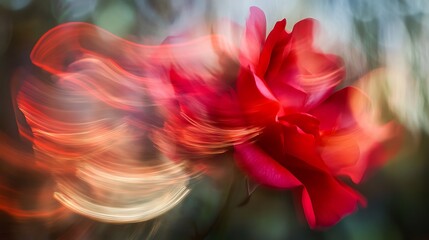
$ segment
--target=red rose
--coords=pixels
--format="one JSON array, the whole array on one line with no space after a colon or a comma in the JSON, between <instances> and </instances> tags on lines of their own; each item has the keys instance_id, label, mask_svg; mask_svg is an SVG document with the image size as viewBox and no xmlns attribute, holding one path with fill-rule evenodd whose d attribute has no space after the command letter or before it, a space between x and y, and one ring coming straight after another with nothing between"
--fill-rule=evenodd
<instances>
[{"instance_id":1,"label":"red rose","mask_svg":"<svg viewBox=\"0 0 429 240\"><path fill-rule=\"evenodd\" d=\"M247 24L243 46L240 57L241 68L237 86L237 95L244 113L252 125L264 127L262 134L252 143L246 143L235 146L235 158L239 166L256 182L273 187L291 189L301 197L301 201L307 221L312 228L330 226L355 210L358 203L365 205L365 200L358 193L337 179L339 175L348 176L356 183L360 181L365 171L388 157L379 141L384 139L389 129L365 124L369 103L366 97L356 88L348 87L335 92L336 88L344 77L345 73L342 61L336 56L318 52L313 47L313 27L315 23L311 18L298 22L290 33L285 31L286 20L278 21L265 40L265 16L259 8L252 8Z\"/></svg>"}]
</instances>

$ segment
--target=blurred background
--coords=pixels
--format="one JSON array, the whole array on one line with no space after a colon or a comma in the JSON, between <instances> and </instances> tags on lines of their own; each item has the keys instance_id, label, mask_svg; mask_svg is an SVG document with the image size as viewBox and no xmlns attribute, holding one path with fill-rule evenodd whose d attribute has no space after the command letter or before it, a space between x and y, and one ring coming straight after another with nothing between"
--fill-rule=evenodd
<instances>
[{"instance_id":1,"label":"blurred background","mask_svg":"<svg viewBox=\"0 0 429 240\"><path fill-rule=\"evenodd\" d=\"M301 216L297 213L290 193L261 187L256 190L246 204L239 206L246 195L246 185L243 176L235 170L230 159L220 159L213 167L212 175L196 178L191 184L193 190L189 197L176 208L156 220L135 224L115 224L99 223L77 215L60 224L32 219L24 221L13 218L5 212L0 212L0 239L215 239L375 239L397 240L402 239L429 240L429 73L429 2L424 0L332 0L239 1L217 0L137 0L110 1L105 0L0 0L0 130L24 149L32 148L18 136L11 91L11 76L19 69L37 72L42 71L32 65L29 58L31 50L38 39L48 30L62 23L76 21L93 23L119 36L136 42L148 44L160 44L167 36L178 34L196 26L194 30L203 34L214 30L229 33L218 22L226 18L244 26L251 5L262 7L267 17L268 30L280 19L286 18L288 31L300 19L311 17L321 22L317 34L317 46L324 51L340 55L346 64L347 76L344 85L357 83L367 90L382 114L384 120L397 120L404 128L403 145L397 156L389 161L385 167L376 172L370 173L362 184L355 187L368 199L368 206L349 216L333 227L322 231L311 231ZM30 195L48 183L43 174L29 172L0 163L0 177L9 183L18 192L25 192ZM21 201L34 201L30 198Z\"/></svg>"}]
</instances>

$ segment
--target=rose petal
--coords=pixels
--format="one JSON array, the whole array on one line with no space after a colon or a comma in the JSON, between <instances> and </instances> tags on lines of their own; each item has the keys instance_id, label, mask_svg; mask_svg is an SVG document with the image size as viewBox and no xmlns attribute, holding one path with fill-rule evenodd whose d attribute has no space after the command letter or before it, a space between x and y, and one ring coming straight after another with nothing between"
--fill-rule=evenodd
<instances>
[{"instance_id":1,"label":"rose petal","mask_svg":"<svg viewBox=\"0 0 429 240\"><path fill-rule=\"evenodd\" d=\"M247 115L251 124L264 125L269 122L273 122L280 113L282 109L280 104L267 87L265 83L250 70L243 68L237 81L237 92L240 102L245 114Z\"/></svg>"},{"instance_id":2,"label":"rose petal","mask_svg":"<svg viewBox=\"0 0 429 240\"><path fill-rule=\"evenodd\" d=\"M296 23L293 28L292 33L291 32L292 36L291 42L292 40L295 48L301 49L305 49L309 48L312 49L314 37L314 30L318 23L315 19L310 18L306 18Z\"/></svg>"},{"instance_id":3,"label":"rose petal","mask_svg":"<svg viewBox=\"0 0 429 240\"><path fill-rule=\"evenodd\" d=\"M240 53L240 62L246 69L249 65L256 66L259 60L259 56L263 45L265 41L266 33L266 20L265 15L262 10L256 7L250 7L250 15L247 20L246 25L245 34Z\"/></svg>"},{"instance_id":4,"label":"rose petal","mask_svg":"<svg viewBox=\"0 0 429 240\"><path fill-rule=\"evenodd\" d=\"M382 126L377 129L374 129L370 132L362 133L358 136L354 136L359 147L360 152L359 159L353 164L344 165L338 172L339 175L348 176L354 183L359 183L367 172L381 166L391 157L401 149L402 138L400 129L398 127L395 122L391 122Z\"/></svg>"},{"instance_id":5,"label":"rose petal","mask_svg":"<svg viewBox=\"0 0 429 240\"><path fill-rule=\"evenodd\" d=\"M267 81L267 84L272 93L275 97L281 104L285 113L295 113L301 111L304 107L306 103L308 98L308 94L303 91L289 85L286 81L277 80L275 81Z\"/></svg>"},{"instance_id":6,"label":"rose petal","mask_svg":"<svg viewBox=\"0 0 429 240\"><path fill-rule=\"evenodd\" d=\"M299 74L295 82L291 82L292 86L303 90L310 95L307 102L308 108L316 105L331 94L336 86L345 78L345 72L342 60L337 56L328 54L324 54L313 48L313 33L317 22L313 19L305 19L295 24L291 36L292 46L290 58L294 59L294 63L298 68Z\"/></svg>"},{"instance_id":7,"label":"rose petal","mask_svg":"<svg viewBox=\"0 0 429 240\"><path fill-rule=\"evenodd\" d=\"M369 104L367 97L359 90L353 87L347 87L333 94L316 108L312 109L309 113L313 115L320 120L320 128L322 131L326 131L330 132L338 130L342 130L357 127L356 117L360 117L361 113ZM351 101L352 97L355 100Z\"/></svg>"},{"instance_id":8,"label":"rose petal","mask_svg":"<svg viewBox=\"0 0 429 240\"><path fill-rule=\"evenodd\" d=\"M327 165L334 175L341 175L348 176L353 179L357 172L344 172L344 168L349 168L357 165L360 158L360 151L358 143L357 144L358 137L356 132L350 132L348 133L336 134L322 137L323 145L320 150L322 158L326 165Z\"/></svg>"},{"instance_id":9,"label":"rose petal","mask_svg":"<svg viewBox=\"0 0 429 240\"><path fill-rule=\"evenodd\" d=\"M235 152L234 157L238 166L245 172L255 181L262 184L273 187L282 188L291 188L296 187L302 184L285 168L265 153L258 147L252 144L245 143L235 146Z\"/></svg>"},{"instance_id":10,"label":"rose petal","mask_svg":"<svg viewBox=\"0 0 429 240\"><path fill-rule=\"evenodd\" d=\"M297 53L297 64L299 68L299 85L305 92L309 94L309 97L307 101L307 110L318 104L328 97L333 92L336 87L345 77L345 71L342 63L340 59L333 55L319 54L312 51Z\"/></svg>"},{"instance_id":11,"label":"rose petal","mask_svg":"<svg viewBox=\"0 0 429 240\"><path fill-rule=\"evenodd\" d=\"M306 133L312 135L317 138L318 136L319 138L319 127L320 123L318 119L311 115L306 113L296 113L294 114L289 114L279 118L281 120L297 126Z\"/></svg>"},{"instance_id":12,"label":"rose petal","mask_svg":"<svg viewBox=\"0 0 429 240\"><path fill-rule=\"evenodd\" d=\"M306 218L311 228L329 227L335 224L345 216L354 212L357 208L357 204L366 205L365 199L358 193L347 186L341 183L331 176L323 172L309 170L311 171L302 171L297 177L304 185L301 195L301 201Z\"/></svg>"},{"instance_id":13,"label":"rose petal","mask_svg":"<svg viewBox=\"0 0 429 240\"><path fill-rule=\"evenodd\" d=\"M317 147L316 140L315 136L307 133L297 126L289 123L285 121L281 121L284 140L284 150L287 154L292 156L303 161L307 164L313 168L319 169L320 171L329 172L329 170L325 164L322 160ZM281 163L284 164L288 164L289 160L285 160L283 159Z\"/></svg>"},{"instance_id":14,"label":"rose petal","mask_svg":"<svg viewBox=\"0 0 429 240\"><path fill-rule=\"evenodd\" d=\"M292 125L286 122L280 121L283 125L284 141L284 150L287 155L282 159L278 159L282 165L286 168L303 184L308 195L304 192L302 201L305 213L311 227L324 227L332 225L339 221L342 217L353 212L356 208L358 202L364 202L361 196L345 185L339 182L331 172L324 162L319 154L314 136L306 133L295 125ZM311 207L308 206L311 202Z\"/></svg>"},{"instance_id":15,"label":"rose petal","mask_svg":"<svg viewBox=\"0 0 429 240\"><path fill-rule=\"evenodd\" d=\"M284 51L287 51L289 44L289 34L285 30L286 24L286 20L284 19L277 22L272 30L267 37L266 41L262 50L261 53L259 62L255 69L256 75L257 75L263 79L271 64L281 64L284 57Z\"/></svg>"},{"instance_id":16,"label":"rose petal","mask_svg":"<svg viewBox=\"0 0 429 240\"><path fill-rule=\"evenodd\" d=\"M315 228L331 226L337 222L343 217L355 211L358 203L364 205L365 201L358 193L337 180L322 160L317 149L314 136L306 133L295 125L286 122L282 119L279 123L268 126L258 140L257 144L244 144L236 147L236 160L238 165L255 180L269 186L282 187L302 186L302 188L296 190L301 197L301 202L303 206L304 212L310 227ZM290 177L293 176L293 183L301 183L299 184L289 184ZM284 169L288 172L283 173Z\"/></svg>"}]
</instances>

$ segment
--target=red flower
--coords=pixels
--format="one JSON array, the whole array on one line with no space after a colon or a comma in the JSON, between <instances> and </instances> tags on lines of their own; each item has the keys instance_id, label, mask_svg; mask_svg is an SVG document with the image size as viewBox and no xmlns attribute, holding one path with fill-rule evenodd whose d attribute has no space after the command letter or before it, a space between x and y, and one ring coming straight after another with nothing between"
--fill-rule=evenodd
<instances>
[{"instance_id":1,"label":"red flower","mask_svg":"<svg viewBox=\"0 0 429 240\"><path fill-rule=\"evenodd\" d=\"M243 46L240 57L241 68L237 86L237 95L248 122L252 125L264 127L262 134L252 143L246 143L235 146L235 157L238 165L254 180L262 184L279 188L292 189L300 197L306 219L312 228L330 226L355 210L358 203L364 205L365 201L361 195L337 179L338 175L348 176L356 183L360 181L365 171L387 159L387 155L379 141L384 139L389 129L366 124L369 101L357 88L349 87L335 92L336 88L346 74L342 62L337 56L317 52L313 47L313 27L315 23L311 18L298 22L290 33L285 31L286 20L278 21L265 40L265 16L259 8L251 8L251 14L247 24Z\"/></svg>"}]
</instances>

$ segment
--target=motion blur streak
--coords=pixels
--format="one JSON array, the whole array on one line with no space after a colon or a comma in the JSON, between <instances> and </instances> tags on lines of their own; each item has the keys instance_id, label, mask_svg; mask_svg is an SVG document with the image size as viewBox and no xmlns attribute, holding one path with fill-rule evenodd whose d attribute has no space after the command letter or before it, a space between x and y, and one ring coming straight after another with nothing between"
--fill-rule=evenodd
<instances>
[{"instance_id":1,"label":"motion blur streak","mask_svg":"<svg viewBox=\"0 0 429 240\"><path fill-rule=\"evenodd\" d=\"M168 37L164 44L151 46L138 44L120 38L108 32L93 25L84 23L72 23L64 24L52 29L43 36L38 42L32 52L31 57L33 63L47 71L54 74L60 74L67 71L69 63L87 54L114 60L117 65L132 74L140 76L146 75L152 75L157 72L160 66L165 65L179 65L183 71L194 72L196 68L200 74L204 73L208 75L216 68L219 51L234 57L234 45L230 40L218 35L208 35L187 41L183 41L186 36Z\"/></svg>"},{"instance_id":2,"label":"motion blur streak","mask_svg":"<svg viewBox=\"0 0 429 240\"><path fill-rule=\"evenodd\" d=\"M65 207L52 200L52 192L48 184L47 186L41 188L21 187L7 179L9 177L5 175L0 177L0 210L19 220L43 219L48 221L59 220L66 216L69 212ZM44 169L40 166L37 165L34 156L23 148L18 148L17 143L12 141L7 137L0 133L0 160L2 160L2 167L7 166L12 170L11 172L17 171L19 169L25 172L31 171L36 176L40 175L45 176L49 169ZM30 199L33 200L29 203L24 200ZM29 177L33 177L33 175L29 175Z\"/></svg>"},{"instance_id":3,"label":"motion blur streak","mask_svg":"<svg viewBox=\"0 0 429 240\"><path fill-rule=\"evenodd\" d=\"M42 189L41 191L31 191L31 197L33 201L31 205L23 203L20 199L24 199L29 197L29 196L15 189L15 187L7 186L7 181L1 177L0 194L0 210L5 212L19 220L39 219L40 218L47 220L59 219L65 216L69 212L66 208L51 200L49 200L50 196L45 193L46 189Z\"/></svg>"},{"instance_id":4,"label":"motion blur streak","mask_svg":"<svg viewBox=\"0 0 429 240\"><path fill-rule=\"evenodd\" d=\"M59 192L55 192L55 198L66 206L74 211L95 219L111 222L136 222L148 220L158 216L168 210L170 206L174 206L183 199L189 191L186 187L187 179L186 174L180 169L172 163L168 163L155 167L140 168L136 170L129 170L130 166L122 166L119 170L117 165L109 166L85 165L79 168L77 175L83 181L89 184L92 188L98 191L94 193L88 193L80 189L75 180L63 179L58 179L59 187Z\"/></svg>"},{"instance_id":5,"label":"motion blur streak","mask_svg":"<svg viewBox=\"0 0 429 240\"><path fill-rule=\"evenodd\" d=\"M174 96L168 81L162 78L163 68L174 66L181 69L186 76L198 75L198 79L210 79L219 64L218 59L220 53L225 54L227 49L231 49L230 43L215 35L211 35L181 43L175 43L179 38L169 38L164 45L154 47L136 44L119 38L92 25L83 23L69 23L55 28L42 37L33 50L31 56L33 63L52 74L52 80L40 79L24 72L18 73L15 82L17 90L16 107L26 120L17 118L20 134L32 142L37 166L47 170L52 174L57 186L53 195L62 205L74 212L99 221L121 223L145 221L157 217L177 205L189 193L188 182L194 173L188 171L184 165L165 158L154 146L150 138L162 121L162 110L159 106L165 103L169 103Z\"/></svg>"},{"instance_id":6,"label":"motion blur streak","mask_svg":"<svg viewBox=\"0 0 429 240\"><path fill-rule=\"evenodd\" d=\"M181 115L184 121L177 119L165 124L163 131L157 132L154 136L154 140L161 152L167 153L171 153L173 149L177 150L175 158L183 159L186 158L200 158L204 156L223 153L229 150L231 146L249 141L258 135L259 135L262 128L258 127L248 127L224 128L218 127L208 119L203 118L193 119L182 112ZM176 141L180 142L180 148L176 149L172 143ZM182 127L185 123L186 127Z\"/></svg>"},{"instance_id":7,"label":"motion blur streak","mask_svg":"<svg viewBox=\"0 0 429 240\"><path fill-rule=\"evenodd\" d=\"M99 60L90 58L77 61L70 66L73 72L58 75L59 80L52 84L34 79L24 83L18 96L18 106L25 116L32 132L26 135L31 137L38 160L42 165L50 167L58 186L55 198L71 210L94 219L111 222L136 222L151 219L174 207L188 192L187 185L189 176L182 166L160 158L147 146L143 145L147 130L135 126L131 123L140 121L130 113L140 115L145 113L137 100L144 91L139 86L130 86L133 79L110 67ZM149 153L153 155L152 159L141 159L141 156ZM74 169L77 174L66 174L68 169ZM115 95L122 92L128 99ZM25 132L25 126L20 125L21 132Z\"/></svg>"},{"instance_id":8,"label":"motion blur streak","mask_svg":"<svg viewBox=\"0 0 429 240\"><path fill-rule=\"evenodd\" d=\"M8 163L12 166L23 169L28 169L34 171L42 170L36 166L36 162L33 154L28 152L21 148L18 148L18 143L12 141L4 134L0 133L0 159L4 162Z\"/></svg>"}]
</instances>

